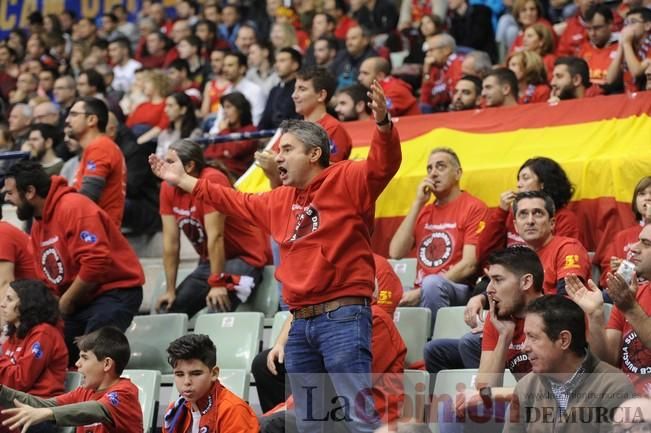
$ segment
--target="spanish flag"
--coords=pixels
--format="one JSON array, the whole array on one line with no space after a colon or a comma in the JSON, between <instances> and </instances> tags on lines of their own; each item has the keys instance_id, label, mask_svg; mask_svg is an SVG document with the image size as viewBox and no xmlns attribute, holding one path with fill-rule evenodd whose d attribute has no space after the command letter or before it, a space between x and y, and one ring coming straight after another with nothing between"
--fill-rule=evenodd
<instances>
[{"instance_id":1,"label":"spanish flag","mask_svg":"<svg viewBox=\"0 0 651 433\"><path fill-rule=\"evenodd\" d=\"M634 187L640 178L651 174L651 92L640 92L627 95L605 96L548 104L544 103L450 113L405 117L393 120L400 133L403 157L399 171L377 201L373 246L377 252L386 256L391 238L414 199L417 186L426 174L426 162L432 149L436 147L450 147L459 155L463 170L461 188L482 199L489 207L497 207L500 193L510 189L515 191L517 172L524 161L531 157L544 156L554 159L563 166L576 189L570 208L576 213L587 249L594 251L603 236L612 236L618 231L635 223L630 206ZM345 123L353 141L352 159L364 159L368 153L373 121ZM238 181L238 189L248 192L261 192L269 189L269 184L260 168L254 168Z\"/></svg>"}]
</instances>

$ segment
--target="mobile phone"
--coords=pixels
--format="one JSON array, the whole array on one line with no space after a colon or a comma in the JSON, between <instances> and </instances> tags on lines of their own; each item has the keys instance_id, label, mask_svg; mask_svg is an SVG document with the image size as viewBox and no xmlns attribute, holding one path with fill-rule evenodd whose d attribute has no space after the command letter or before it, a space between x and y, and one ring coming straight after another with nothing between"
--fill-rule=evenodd
<instances>
[{"instance_id":1,"label":"mobile phone","mask_svg":"<svg viewBox=\"0 0 651 433\"><path fill-rule=\"evenodd\" d=\"M631 262L627 260L623 260L618 268L616 273L622 276L627 284L630 286L632 282L635 271L635 265Z\"/></svg>"}]
</instances>

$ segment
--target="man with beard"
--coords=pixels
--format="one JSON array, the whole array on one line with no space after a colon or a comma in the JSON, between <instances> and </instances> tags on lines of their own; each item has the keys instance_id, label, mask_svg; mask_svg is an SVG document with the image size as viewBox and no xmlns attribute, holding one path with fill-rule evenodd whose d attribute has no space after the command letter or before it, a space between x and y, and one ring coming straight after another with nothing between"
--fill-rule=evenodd
<instances>
[{"instance_id":1,"label":"man with beard","mask_svg":"<svg viewBox=\"0 0 651 433\"><path fill-rule=\"evenodd\" d=\"M355 84L339 91L335 97L336 103L334 108L338 118L342 122L362 120L370 119L371 111L368 105L370 101L367 93L368 91L365 87L359 84Z\"/></svg>"},{"instance_id":2,"label":"man with beard","mask_svg":"<svg viewBox=\"0 0 651 433\"><path fill-rule=\"evenodd\" d=\"M66 180L59 176L48 176L40 165L33 161L20 161L8 170L3 190L6 200L17 207L17 217L25 222L33 218L31 248L36 265L36 274L59 298L59 307L65 322L64 333L72 366L78 358L78 350L74 339L105 326L114 326L124 331L130 324L142 301L142 285L144 281L144 274L134 251L107 214L89 199L67 186Z\"/></svg>"},{"instance_id":3,"label":"man with beard","mask_svg":"<svg viewBox=\"0 0 651 433\"><path fill-rule=\"evenodd\" d=\"M589 67L586 61L577 57L560 57L555 62L551 82L550 82L552 90L549 102L557 102L561 100L580 99L585 97L594 96L600 92L591 88Z\"/></svg>"},{"instance_id":4,"label":"man with beard","mask_svg":"<svg viewBox=\"0 0 651 433\"><path fill-rule=\"evenodd\" d=\"M477 77L469 75L465 75L456 83L454 91L452 101L449 108L450 111L461 111L475 109L480 107L482 87L482 80Z\"/></svg>"},{"instance_id":5,"label":"man with beard","mask_svg":"<svg viewBox=\"0 0 651 433\"><path fill-rule=\"evenodd\" d=\"M493 108L517 105L518 97L518 82L514 72L507 68L501 67L493 70L483 79L482 86L482 96L487 107Z\"/></svg>"},{"instance_id":6,"label":"man with beard","mask_svg":"<svg viewBox=\"0 0 651 433\"><path fill-rule=\"evenodd\" d=\"M442 307L453 305L466 305L478 268L479 237L485 226L487 207L483 202L460 188L462 170L458 155L450 148L435 148L430 154L427 164L427 175L418 186L415 198L407 215L392 238L389 249L390 258L399 259L405 257L416 245L417 251L417 274L413 289L406 292L400 302L401 306L419 306L429 308L432 312L432 326L433 328L438 310ZM432 196L436 197L436 202L427 204Z\"/></svg>"},{"instance_id":7,"label":"man with beard","mask_svg":"<svg viewBox=\"0 0 651 433\"><path fill-rule=\"evenodd\" d=\"M63 166L64 162L62 159L58 158L53 149L58 146L62 138L57 128L54 126L42 123L39 123L32 126L28 136L27 143L32 159L40 163L46 173L50 176L59 174Z\"/></svg>"},{"instance_id":8,"label":"man with beard","mask_svg":"<svg viewBox=\"0 0 651 433\"><path fill-rule=\"evenodd\" d=\"M122 220L125 202L127 177L124 156L115 142L105 135L106 126L108 122L108 110L106 104L97 98L89 97L84 97L77 100L71 108L66 121L66 133L79 142L82 152L80 163L72 187L88 197L99 205L110 217L113 222L119 227Z\"/></svg>"}]
</instances>

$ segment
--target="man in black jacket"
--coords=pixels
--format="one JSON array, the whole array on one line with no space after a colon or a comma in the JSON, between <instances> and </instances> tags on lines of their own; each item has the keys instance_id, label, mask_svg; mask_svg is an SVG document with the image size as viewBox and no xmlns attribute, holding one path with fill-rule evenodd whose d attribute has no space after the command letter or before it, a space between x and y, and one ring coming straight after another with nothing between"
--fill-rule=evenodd
<instances>
[{"instance_id":1,"label":"man in black jacket","mask_svg":"<svg viewBox=\"0 0 651 433\"><path fill-rule=\"evenodd\" d=\"M302 62L302 55L294 48L287 47L280 50L276 56L275 65L276 72L281 80L281 82L272 88L268 97L265 108L258 126L258 130L269 129L274 129L278 128L281 122L286 119L299 119L303 117L296 113L294 103L292 96L296 80L296 73L301 68Z\"/></svg>"},{"instance_id":2,"label":"man in black jacket","mask_svg":"<svg viewBox=\"0 0 651 433\"><path fill-rule=\"evenodd\" d=\"M458 46L472 48L478 50L487 52L490 56L493 63L497 63L497 51L494 32L492 24L492 13L490 9L483 5L476 4L470 5L467 0L449 0L448 26L450 35L454 38Z\"/></svg>"}]
</instances>

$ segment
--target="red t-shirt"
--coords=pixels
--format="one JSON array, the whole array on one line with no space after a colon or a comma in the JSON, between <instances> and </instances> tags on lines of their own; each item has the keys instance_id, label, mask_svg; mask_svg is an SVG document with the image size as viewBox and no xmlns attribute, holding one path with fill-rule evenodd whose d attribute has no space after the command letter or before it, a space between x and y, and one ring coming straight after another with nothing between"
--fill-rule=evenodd
<instances>
[{"instance_id":1,"label":"red t-shirt","mask_svg":"<svg viewBox=\"0 0 651 433\"><path fill-rule=\"evenodd\" d=\"M591 275L591 266L587 251L578 240L571 238L554 235L550 242L536 252L543 266L544 272L544 279L543 288L544 294L557 294L557 281L572 273L577 275L586 282Z\"/></svg>"},{"instance_id":2,"label":"red t-shirt","mask_svg":"<svg viewBox=\"0 0 651 433\"><path fill-rule=\"evenodd\" d=\"M204 155L207 160L212 160L217 159L223 163L229 171L237 177L241 176L249 167L254 161L254 155L258 147L258 140L240 140L223 143L215 143L208 146L204 151ZM227 128L219 131L218 135L225 135L238 132L251 132L256 131L256 127L252 124L238 128Z\"/></svg>"},{"instance_id":3,"label":"red t-shirt","mask_svg":"<svg viewBox=\"0 0 651 433\"><path fill-rule=\"evenodd\" d=\"M145 124L154 127L158 127L162 130L166 129L169 125L169 119L165 111L165 103L163 102L158 103L144 102L137 106L133 113L128 116L125 124L130 128L136 125Z\"/></svg>"},{"instance_id":4,"label":"red t-shirt","mask_svg":"<svg viewBox=\"0 0 651 433\"><path fill-rule=\"evenodd\" d=\"M524 34L524 30L522 28L516 37L509 50L508 54L509 56L515 52L524 50L523 41ZM540 18L536 23L538 24L542 24L548 28L551 32L554 38L555 44L557 40L556 34L550 22L544 18Z\"/></svg>"},{"instance_id":5,"label":"red t-shirt","mask_svg":"<svg viewBox=\"0 0 651 433\"><path fill-rule=\"evenodd\" d=\"M97 401L104 407L114 423L101 424L98 423L77 427L77 433L143 433L143 416L138 397L138 388L128 379L121 378L116 384L102 391L95 391L84 387L80 387L56 398L56 404L60 406L89 401Z\"/></svg>"},{"instance_id":6,"label":"red t-shirt","mask_svg":"<svg viewBox=\"0 0 651 433\"><path fill-rule=\"evenodd\" d=\"M531 372L531 366L527 354L523 353L525 337L524 328L524 318L515 318L510 319L515 322L515 328L512 340L509 346L506 358L506 363L505 367L510 370L513 374L525 374ZM488 313L484 323L482 341L482 351L491 351L495 350L499 336L498 332L493 325L490 318L490 313Z\"/></svg>"},{"instance_id":7,"label":"red t-shirt","mask_svg":"<svg viewBox=\"0 0 651 433\"><path fill-rule=\"evenodd\" d=\"M613 42L601 48L595 47L587 38L580 47L579 56L585 60L588 64L590 73L590 82L594 84L601 85L606 83L607 74L609 66L616 55L618 47L618 42Z\"/></svg>"},{"instance_id":8,"label":"red t-shirt","mask_svg":"<svg viewBox=\"0 0 651 433\"><path fill-rule=\"evenodd\" d=\"M630 380L634 383L636 391L641 395L651 396L651 348L644 346L644 345L623 314L615 305L613 308L606 328L616 330L622 332L622 343L620 355L620 368L628 375ZM651 315L651 283L647 282L638 287L636 295L636 300L647 315Z\"/></svg>"},{"instance_id":9,"label":"red t-shirt","mask_svg":"<svg viewBox=\"0 0 651 433\"><path fill-rule=\"evenodd\" d=\"M44 398L51 398L64 392L64 383L66 375L68 362L68 351L61 331L54 326L46 323L41 323L31 328L23 339L18 338L15 333L4 342L0 359L0 382L4 385L32 395Z\"/></svg>"},{"instance_id":10,"label":"red t-shirt","mask_svg":"<svg viewBox=\"0 0 651 433\"><path fill-rule=\"evenodd\" d=\"M651 35L647 35L641 42L636 54L639 61L643 61L646 59L651 59ZM636 81L626 65L625 59L622 64L623 74L623 79L624 85L626 92L630 93L638 91L635 81Z\"/></svg>"},{"instance_id":11,"label":"red t-shirt","mask_svg":"<svg viewBox=\"0 0 651 433\"><path fill-rule=\"evenodd\" d=\"M526 91L522 94L519 95L518 102L520 104L527 104L534 103L545 102L550 98L551 89L549 85L545 84L541 84L537 85L528 85Z\"/></svg>"},{"instance_id":12,"label":"red t-shirt","mask_svg":"<svg viewBox=\"0 0 651 433\"><path fill-rule=\"evenodd\" d=\"M0 261L6 261L14 264L14 279L31 279L36 278L34 258L29 250L30 246L30 240L27 234L10 224L0 220L0 245L3 245L0 249Z\"/></svg>"},{"instance_id":13,"label":"red t-shirt","mask_svg":"<svg viewBox=\"0 0 651 433\"><path fill-rule=\"evenodd\" d=\"M117 144L107 136L102 135L91 142L83 151L76 175L71 186L80 191L84 177L102 177L106 183L97 204L104 210L119 227L121 224L125 206L127 174L124 156Z\"/></svg>"},{"instance_id":14,"label":"red t-shirt","mask_svg":"<svg viewBox=\"0 0 651 433\"><path fill-rule=\"evenodd\" d=\"M588 39L587 35L586 24L579 14L578 14L566 20L567 24L566 28L561 36L555 53L559 56L578 56L583 42Z\"/></svg>"},{"instance_id":15,"label":"red t-shirt","mask_svg":"<svg viewBox=\"0 0 651 433\"><path fill-rule=\"evenodd\" d=\"M392 117L415 115L420 114L420 111L417 100L414 95L411 85L400 79L390 76L379 82L384 91L387 107Z\"/></svg>"},{"instance_id":16,"label":"red t-shirt","mask_svg":"<svg viewBox=\"0 0 651 433\"><path fill-rule=\"evenodd\" d=\"M446 107L452 101L452 94L457 82L462 76L462 65L464 58L456 54L451 54L444 66L440 68L433 66L429 73L429 78L422 83L420 93L420 101L433 107Z\"/></svg>"},{"instance_id":17,"label":"red t-shirt","mask_svg":"<svg viewBox=\"0 0 651 433\"><path fill-rule=\"evenodd\" d=\"M377 291L377 298L374 302L392 317L402 297L403 289L401 281L386 258L374 253L373 255L375 266L375 275Z\"/></svg>"},{"instance_id":18,"label":"red t-shirt","mask_svg":"<svg viewBox=\"0 0 651 433\"><path fill-rule=\"evenodd\" d=\"M353 27L357 26L357 21L345 15L338 21L338 22L334 32L335 37L340 40L345 41L348 30Z\"/></svg>"},{"instance_id":19,"label":"red t-shirt","mask_svg":"<svg viewBox=\"0 0 651 433\"><path fill-rule=\"evenodd\" d=\"M188 238L203 261L209 261L204 215L217 211L206 202L197 199L191 194L163 182L161 186L160 197L160 215L173 215L176 219L179 228ZM239 257L250 265L256 267L262 267L267 263L266 251L267 239L262 231L251 224L234 217L226 217L224 229L224 246L226 259ZM211 183L222 185L228 188L232 188L226 176L220 171L211 167L203 169L198 179L205 179Z\"/></svg>"},{"instance_id":20,"label":"red t-shirt","mask_svg":"<svg viewBox=\"0 0 651 433\"><path fill-rule=\"evenodd\" d=\"M638 224L623 230L619 232L611 239L602 238L604 244L608 244L597 249L604 252L600 255L593 258L593 263L599 264L601 271L600 283L601 287L606 287L607 283L606 280L608 272L615 272L617 269L611 269L610 264L610 258L613 256L624 259L630 259L630 247L639 241L639 235L643 227Z\"/></svg>"},{"instance_id":21,"label":"red t-shirt","mask_svg":"<svg viewBox=\"0 0 651 433\"><path fill-rule=\"evenodd\" d=\"M348 159L352 148L352 139L341 123L334 117L326 113L317 123L325 129L330 140L330 162L336 162Z\"/></svg>"},{"instance_id":22,"label":"red t-shirt","mask_svg":"<svg viewBox=\"0 0 651 433\"><path fill-rule=\"evenodd\" d=\"M480 235L484 228L487 215L487 207L482 201L464 191L454 200L443 205L431 204L426 205L419 213L414 230L414 237L416 245L417 265L417 272L415 287L420 287L423 279L427 275L443 273L462 259L463 245L476 245L479 253L479 241Z\"/></svg>"}]
</instances>

